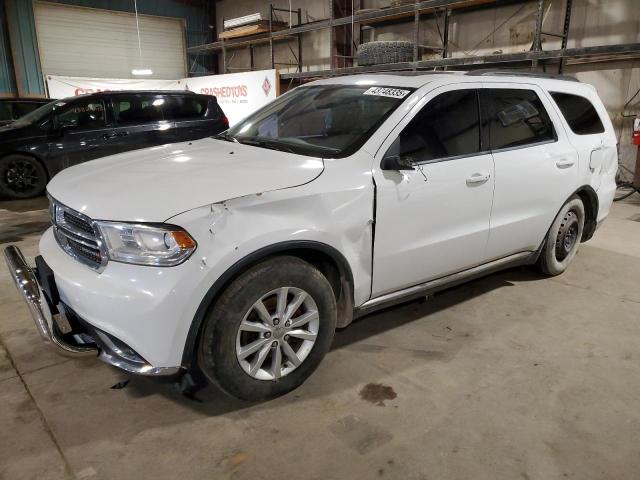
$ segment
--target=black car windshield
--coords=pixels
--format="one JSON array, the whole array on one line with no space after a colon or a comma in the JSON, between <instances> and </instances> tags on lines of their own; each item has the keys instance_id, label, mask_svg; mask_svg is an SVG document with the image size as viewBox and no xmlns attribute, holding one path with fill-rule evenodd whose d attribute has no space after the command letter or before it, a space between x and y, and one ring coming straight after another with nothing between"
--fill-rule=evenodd
<instances>
[{"instance_id":1,"label":"black car windshield","mask_svg":"<svg viewBox=\"0 0 640 480\"><path fill-rule=\"evenodd\" d=\"M46 104L36 109L14 121L13 124L15 126L24 126L42 121L52 113L55 109L60 107L64 105L65 101L61 100L57 100Z\"/></svg>"},{"instance_id":2,"label":"black car windshield","mask_svg":"<svg viewBox=\"0 0 640 480\"><path fill-rule=\"evenodd\" d=\"M349 155L360 147L389 115L414 90L408 88L350 85L314 85L316 86L299 87L289 92L247 118L227 131L222 138L261 147L287 151L305 155L329 158L337 158Z\"/></svg>"}]
</instances>

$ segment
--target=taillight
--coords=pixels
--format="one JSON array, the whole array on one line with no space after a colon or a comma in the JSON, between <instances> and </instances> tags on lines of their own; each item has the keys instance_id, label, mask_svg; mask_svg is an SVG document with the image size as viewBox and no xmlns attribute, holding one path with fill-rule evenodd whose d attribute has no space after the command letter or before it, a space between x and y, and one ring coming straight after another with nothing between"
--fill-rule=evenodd
<instances>
[{"instance_id":1,"label":"taillight","mask_svg":"<svg viewBox=\"0 0 640 480\"><path fill-rule=\"evenodd\" d=\"M222 119L223 124L227 127L229 126L229 122L227 117L225 116L223 116Z\"/></svg>"}]
</instances>

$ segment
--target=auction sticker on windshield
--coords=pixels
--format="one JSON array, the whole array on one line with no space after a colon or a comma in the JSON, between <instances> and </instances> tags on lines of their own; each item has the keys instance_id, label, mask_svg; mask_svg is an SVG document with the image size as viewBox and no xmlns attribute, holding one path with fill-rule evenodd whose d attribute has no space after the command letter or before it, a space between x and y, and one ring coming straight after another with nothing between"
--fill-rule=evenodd
<instances>
[{"instance_id":1,"label":"auction sticker on windshield","mask_svg":"<svg viewBox=\"0 0 640 480\"><path fill-rule=\"evenodd\" d=\"M364 92L364 95L371 95L388 97L397 98L403 98L410 93L410 90L399 89L395 88L381 87L372 87Z\"/></svg>"}]
</instances>

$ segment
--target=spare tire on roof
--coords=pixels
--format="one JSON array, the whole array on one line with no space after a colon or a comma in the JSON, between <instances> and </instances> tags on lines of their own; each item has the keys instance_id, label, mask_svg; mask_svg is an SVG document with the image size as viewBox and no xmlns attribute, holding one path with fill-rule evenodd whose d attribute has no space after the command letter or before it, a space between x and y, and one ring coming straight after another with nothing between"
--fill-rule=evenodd
<instances>
[{"instance_id":1,"label":"spare tire on roof","mask_svg":"<svg viewBox=\"0 0 640 480\"><path fill-rule=\"evenodd\" d=\"M362 66L384 64L405 62L409 62L413 61L413 57L414 43L406 41L376 41L365 43L360 45L357 53L358 65Z\"/></svg>"}]
</instances>

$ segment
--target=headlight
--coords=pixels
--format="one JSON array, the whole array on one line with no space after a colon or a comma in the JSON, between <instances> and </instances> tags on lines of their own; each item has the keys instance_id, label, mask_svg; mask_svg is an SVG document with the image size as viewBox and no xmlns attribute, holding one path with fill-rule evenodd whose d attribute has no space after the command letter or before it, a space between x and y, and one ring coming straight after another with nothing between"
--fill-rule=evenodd
<instances>
[{"instance_id":1,"label":"headlight","mask_svg":"<svg viewBox=\"0 0 640 480\"><path fill-rule=\"evenodd\" d=\"M166 225L155 225L133 224L110 222L96 222L108 253L109 259L115 261L134 264L156 266L175 266L186 260L196 248L196 242L187 232L177 227Z\"/></svg>"}]
</instances>

